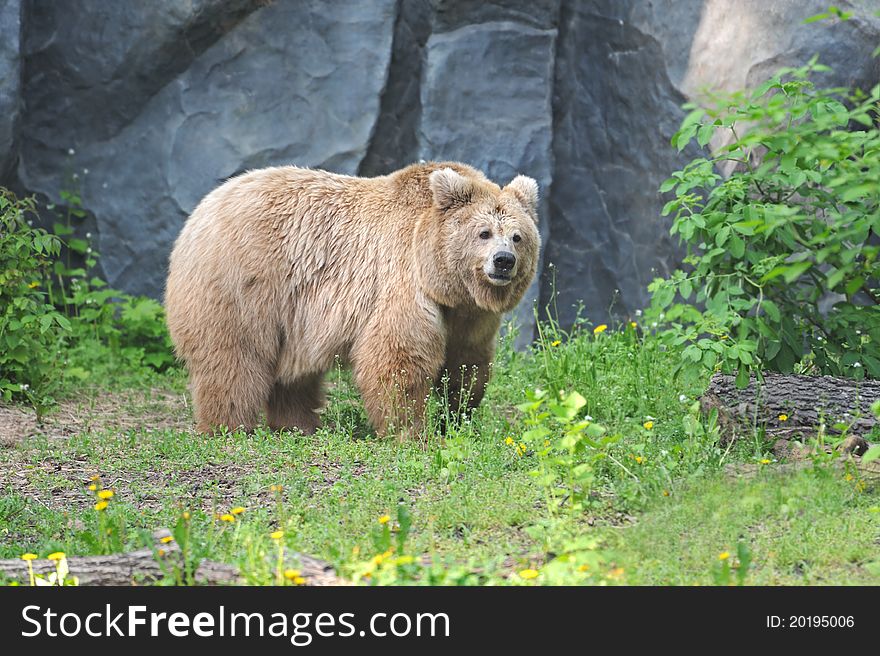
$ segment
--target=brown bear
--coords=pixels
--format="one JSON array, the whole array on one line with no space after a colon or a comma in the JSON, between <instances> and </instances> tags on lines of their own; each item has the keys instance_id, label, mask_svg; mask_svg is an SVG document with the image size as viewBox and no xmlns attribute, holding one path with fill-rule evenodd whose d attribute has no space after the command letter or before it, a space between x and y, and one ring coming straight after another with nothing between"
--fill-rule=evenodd
<instances>
[{"instance_id":1,"label":"brown bear","mask_svg":"<svg viewBox=\"0 0 880 656\"><path fill-rule=\"evenodd\" d=\"M190 372L198 431L205 432L221 427L253 429L264 409L269 427L316 431L323 402L322 379L338 360L351 366L371 424L383 435L391 431L412 434L421 430L425 402L432 388L448 373L448 390L469 389L467 407L476 407L483 395L502 315L515 307L534 278L541 243L537 227L538 186L533 179L520 175L502 189L475 169L457 162L415 164L383 177L361 178L290 166L257 170L232 178L206 196L188 219L172 251L165 298L168 324L176 352Z\"/></svg>"}]
</instances>

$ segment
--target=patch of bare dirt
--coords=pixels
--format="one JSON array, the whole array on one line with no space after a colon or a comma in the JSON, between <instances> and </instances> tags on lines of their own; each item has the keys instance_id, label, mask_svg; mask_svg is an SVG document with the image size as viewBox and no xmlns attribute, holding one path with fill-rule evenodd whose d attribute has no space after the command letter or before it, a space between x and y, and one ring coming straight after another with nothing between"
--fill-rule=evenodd
<instances>
[{"instance_id":1,"label":"patch of bare dirt","mask_svg":"<svg viewBox=\"0 0 880 656\"><path fill-rule=\"evenodd\" d=\"M0 447L10 447L25 437L36 432L37 424L34 412L27 412L19 407L4 404L0 404Z\"/></svg>"},{"instance_id":2,"label":"patch of bare dirt","mask_svg":"<svg viewBox=\"0 0 880 656\"><path fill-rule=\"evenodd\" d=\"M160 496L151 494L150 490L164 490L171 486L180 488L181 505L190 510L198 508L211 512L225 512L241 499L241 481L248 473L244 466L228 463L209 463L192 469L171 471L137 471L117 470L101 477L101 486L114 490L117 499L127 502L143 511L157 511L167 506L167 499L163 502ZM87 490L91 477L102 473L96 470L95 464L83 456L62 461L47 457L36 464L13 462L0 469L0 489L11 487L24 496L50 509L75 513L86 509L95 502L93 494ZM266 490L248 498L248 507L271 507L276 499Z\"/></svg>"},{"instance_id":3,"label":"patch of bare dirt","mask_svg":"<svg viewBox=\"0 0 880 656\"><path fill-rule=\"evenodd\" d=\"M337 462L323 461L314 461L305 466L321 472L321 478L315 477L310 482L310 488L313 495L330 488L341 479L345 466ZM360 462L356 462L351 469L351 475L357 478L363 475L367 470L367 466Z\"/></svg>"},{"instance_id":4,"label":"patch of bare dirt","mask_svg":"<svg viewBox=\"0 0 880 656\"><path fill-rule=\"evenodd\" d=\"M52 438L62 438L84 433L111 431L125 432L129 430L141 428L151 430L171 429L184 431L191 428L191 413L189 401L185 395L160 389L119 393L104 393L100 395L65 400L51 413L44 418L42 424L38 424L33 412L16 405L0 404L0 447L9 447L31 436L42 435Z\"/></svg>"}]
</instances>

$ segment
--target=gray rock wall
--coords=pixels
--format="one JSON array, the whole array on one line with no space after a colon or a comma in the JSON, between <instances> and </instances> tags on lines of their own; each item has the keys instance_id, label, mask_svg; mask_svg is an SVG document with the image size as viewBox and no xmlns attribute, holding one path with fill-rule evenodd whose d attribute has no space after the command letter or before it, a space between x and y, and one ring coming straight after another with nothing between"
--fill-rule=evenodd
<instances>
[{"instance_id":1,"label":"gray rock wall","mask_svg":"<svg viewBox=\"0 0 880 656\"><path fill-rule=\"evenodd\" d=\"M19 0L0 0L0 181L11 176L16 162L17 142L16 137L19 117L21 76L20 40L21 24L21 8Z\"/></svg>"},{"instance_id":2,"label":"gray rock wall","mask_svg":"<svg viewBox=\"0 0 880 656\"><path fill-rule=\"evenodd\" d=\"M697 153L677 153L668 144L683 115L680 105L708 88L730 90L755 84L782 65L798 65L815 53L835 70L828 82L868 88L880 80L880 61L870 56L880 39L880 0L838 2L854 19L802 25L803 18L824 10L827 0L385 0L338 2L315 0L159 0L149 3L101 1L0 0L0 181L59 202L62 189L80 191L102 254L103 275L115 286L160 297L170 248L185 218L204 194L232 175L250 168L289 163L363 175L380 175L419 159L458 159L476 165L503 184L519 172L534 176L541 184L544 252L541 274L519 312L528 339L533 304L554 304L562 323L571 323L580 300L593 322L630 315L647 301L646 282L676 265L680 252L659 212L663 200L655 190L668 174Z\"/></svg>"}]
</instances>

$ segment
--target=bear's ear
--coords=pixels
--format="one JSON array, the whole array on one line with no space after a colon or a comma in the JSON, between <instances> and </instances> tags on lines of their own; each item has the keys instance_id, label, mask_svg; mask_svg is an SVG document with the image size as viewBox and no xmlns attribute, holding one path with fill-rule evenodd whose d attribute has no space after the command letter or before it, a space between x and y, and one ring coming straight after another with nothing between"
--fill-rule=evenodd
<instances>
[{"instance_id":1,"label":"bear's ear","mask_svg":"<svg viewBox=\"0 0 880 656\"><path fill-rule=\"evenodd\" d=\"M537 214L539 198L539 191L537 182L533 178L523 175L519 175L512 180L505 189L505 191L510 191L536 222L538 218Z\"/></svg>"},{"instance_id":2,"label":"bear's ear","mask_svg":"<svg viewBox=\"0 0 880 656\"><path fill-rule=\"evenodd\" d=\"M476 191L475 185L472 181L449 168L444 168L432 172L429 177L429 184L432 192L435 205L442 210L446 210L454 206L466 204L472 200Z\"/></svg>"}]
</instances>

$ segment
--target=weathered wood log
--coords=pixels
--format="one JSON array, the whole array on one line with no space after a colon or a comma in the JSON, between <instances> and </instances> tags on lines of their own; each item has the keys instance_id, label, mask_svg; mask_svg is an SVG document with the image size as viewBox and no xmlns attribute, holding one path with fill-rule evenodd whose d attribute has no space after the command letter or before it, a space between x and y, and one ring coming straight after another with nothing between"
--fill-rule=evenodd
<instances>
[{"instance_id":1,"label":"weathered wood log","mask_svg":"<svg viewBox=\"0 0 880 656\"><path fill-rule=\"evenodd\" d=\"M768 436L787 437L815 435L821 424L827 433L840 433L834 428L837 423L846 424L846 435L864 437L878 423L870 408L872 403L880 399L880 381L867 380L862 381L826 376L819 377L768 373L760 384L753 377L746 388L738 389L733 376L718 374L713 376L707 390L700 400L702 409L705 413L718 409L720 426L726 439L733 439L738 435L749 434L762 427Z\"/></svg>"},{"instance_id":2,"label":"weathered wood log","mask_svg":"<svg viewBox=\"0 0 880 656\"><path fill-rule=\"evenodd\" d=\"M159 581L182 564L180 549L175 542L162 542L162 538L170 536L170 532L164 529L153 533L154 547L141 549L132 552L102 556L67 557L68 578L76 577L79 585L100 586L118 586L135 585ZM350 584L336 575L331 565L310 556L290 551L284 554L285 565L299 570L307 586L346 585ZM203 585L241 585L245 581L236 567L227 564L211 561L202 561L195 573L195 583ZM0 573L7 578L25 584L29 582L28 563L20 559L0 560ZM35 573L47 576L56 571L56 562L44 559L31 561Z\"/></svg>"},{"instance_id":3,"label":"weathered wood log","mask_svg":"<svg viewBox=\"0 0 880 656\"><path fill-rule=\"evenodd\" d=\"M766 374L761 384L752 378L745 389L736 388L734 376L715 374L701 400L701 408L705 414L717 409L722 441L727 444L741 436L753 435L758 430L763 431L765 440L771 443L771 452L780 459L794 463L805 460L820 449L830 453L834 444L841 457L833 466L853 469L866 484L876 485L880 480L880 461L862 462L860 457L871 445L865 438L877 423L870 406L880 398L880 381L858 381L827 376L820 377L776 374ZM756 472L762 467L753 464ZM823 440L818 439L824 433Z\"/></svg>"}]
</instances>

